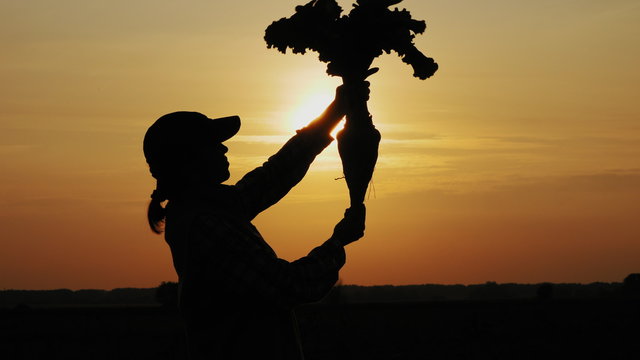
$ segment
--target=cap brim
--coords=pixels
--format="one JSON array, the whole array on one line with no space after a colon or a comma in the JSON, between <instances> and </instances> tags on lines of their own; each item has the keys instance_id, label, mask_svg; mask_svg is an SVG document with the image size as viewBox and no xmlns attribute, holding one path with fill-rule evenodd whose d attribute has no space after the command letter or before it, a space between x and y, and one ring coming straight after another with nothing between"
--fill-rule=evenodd
<instances>
[{"instance_id":1,"label":"cap brim","mask_svg":"<svg viewBox=\"0 0 640 360\"><path fill-rule=\"evenodd\" d=\"M211 133L213 134L216 141L223 142L234 136L239 130L241 124L240 117L236 115L232 116L224 117L213 119L209 119L208 125L211 129Z\"/></svg>"}]
</instances>

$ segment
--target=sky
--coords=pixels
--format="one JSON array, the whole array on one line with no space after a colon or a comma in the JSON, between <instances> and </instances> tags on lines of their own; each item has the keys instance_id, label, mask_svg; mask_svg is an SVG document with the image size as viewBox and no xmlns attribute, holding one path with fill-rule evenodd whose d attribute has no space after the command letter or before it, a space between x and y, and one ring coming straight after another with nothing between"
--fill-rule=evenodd
<instances>
[{"instance_id":1,"label":"sky","mask_svg":"<svg viewBox=\"0 0 640 360\"><path fill-rule=\"evenodd\" d=\"M415 38L416 46L441 65L434 77L421 82L395 54L381 56L373 63L382 69L371 78L370 112L382 136L379 159L366 203L368 212L366 237L347 247L347 263L341 272L341 283L362 285L447 284L622 281L628 273L640 272L640 41L640 3L635 0L548 0L532 1L488 0L405 0L398 6L427 21L427 32ZM327 76L315 53L284 55L265 46L264 29L273 21L292 14L297 1L211 0L96 0L24 1L0 0L0 247L0 289L26 289L150 287L176 279L165 240L149 231L145 210L154 185L141 151L145 129L163 114L179 110L199 111L211 117L239 114L243 123L239 134L227 142L233 183L269 158L299 128L319 114L331 100L341 79ZM283 200L257 217L254 223L282 259L296 260L327 239L349 203L346 189L334 141L315 161L305 179ZM350 1L338 1L346 12L352 7Z\"/></svg>"}]
</instances>

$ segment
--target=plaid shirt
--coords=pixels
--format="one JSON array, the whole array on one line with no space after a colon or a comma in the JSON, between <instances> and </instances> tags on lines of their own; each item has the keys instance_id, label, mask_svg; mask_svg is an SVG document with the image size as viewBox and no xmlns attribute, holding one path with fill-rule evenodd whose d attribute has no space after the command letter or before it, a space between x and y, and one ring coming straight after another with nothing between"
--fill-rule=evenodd
<instances>
[{"instance_id":1,"label":"plaid shirt","mask_svg":"<svg viewBox=\"0 0 640 360\"><path fill-rule=\"evenodd\" d=\"M166 240L171 247L174 264L180 280L180 306L186 322L191 353L194 358L248 358L256 356L262 359L298 359L302 357L291 316L291 309L298 304L316 301L325 296L338 279L338 272L345 262L345 251L339 241L333 237L314 249L306 256L292 262L280 259L250 222L255 216L278 201L303 178L315 157L333 140L330 136L316 133L309 129L302 129L263 165L244 176L235 186L221 185L212 188L210 193L170 202L167 209Z\"/></svg>"}]
</instances>

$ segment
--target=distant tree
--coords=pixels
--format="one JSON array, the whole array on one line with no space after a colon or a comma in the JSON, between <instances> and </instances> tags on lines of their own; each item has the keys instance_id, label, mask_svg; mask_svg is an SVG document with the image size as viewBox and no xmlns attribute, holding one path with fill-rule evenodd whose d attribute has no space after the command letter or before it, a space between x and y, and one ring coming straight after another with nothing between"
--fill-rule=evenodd
<instances>
[{"instance_id":1,"label":"distant tree","mask_svg":"<svg viewBox=\"0 0 640 360\"><path fill-rule=\"evenodd\" d=\"M549 283L543 283L537 288L536 293L538 299L545 300L552 298L554 290L553 284Z\"/></svg>"},{"instance_id":2,"label":"distant tree","mask_svg":"<svg viewBox=\"0 0 640 360\"><path fill-rule=\"evenodd\" d=\"M469 285L470 291L468 298L474 300L486 300L507 299L512 297L509 288L510 284L498 284L494 281L488 281L484 284L476 285Z\"/></svg>"},{"instance_id":3,"label":"distant tree","mask_svg":"<svg viewBox=\"0 0 640 360\"><path fill-rule=\"evenodd\" d=\"M178 303L178 283L174 282L163 282L156 288L155 297L156 301L164 307L173 308L177 307Z\"/></svg>"},{"instance_id":4,"label":"distant tree","mask_svg":"<svg viewBox=\"0 0 640 360\"><path fill-rule=\"evenodd\" d=\"M629 296L640 297L640 273L631 273L624 279L622 288L625 295Z\"/></svg>"}]
</instances>

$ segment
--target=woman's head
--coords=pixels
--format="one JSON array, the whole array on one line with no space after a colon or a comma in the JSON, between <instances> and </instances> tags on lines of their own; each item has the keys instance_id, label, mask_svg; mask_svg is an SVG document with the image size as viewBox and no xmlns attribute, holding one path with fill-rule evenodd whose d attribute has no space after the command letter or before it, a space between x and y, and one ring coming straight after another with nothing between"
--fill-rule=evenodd
<instances>
[{"instance_id":1,"label":"woman's head","mask_svg":"<svg viewBox=\"0 0 640 360\"><path fill-rule=\"evenodd\" d=\"M238 116L210 119L201 113L181 111L168 114L161 117L147 130L143 144L144 154L152 175L157 181L157 186L152 195L152 200L149 206L149 222L152 230L157 233L161 232L164 210L160 202L181 196L185 192L206 184L221 183L229 178L228 162L226 156L227 149L222 143L237 133L240 126L240 120Z\"/></svg>"}]
</instances>

